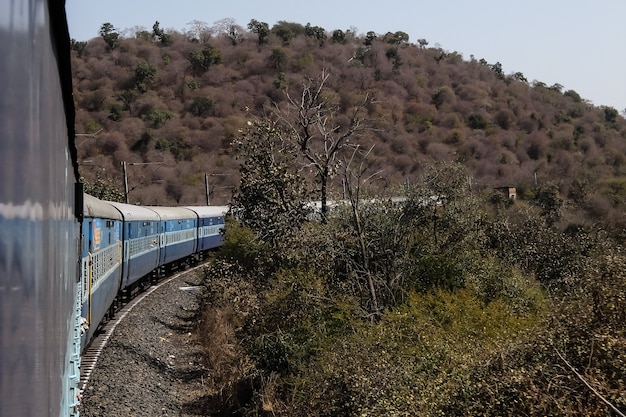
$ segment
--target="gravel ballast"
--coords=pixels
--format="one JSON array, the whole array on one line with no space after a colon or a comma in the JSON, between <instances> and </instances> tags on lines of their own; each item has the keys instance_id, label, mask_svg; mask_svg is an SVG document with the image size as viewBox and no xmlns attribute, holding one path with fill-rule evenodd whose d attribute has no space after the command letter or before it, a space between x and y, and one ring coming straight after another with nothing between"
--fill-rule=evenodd
<instances>
[{"instance_id":1,"label":"gravel ballast","mask_svg":"<svg viewBox=\"0 0 626 417\"><path fill-rule=\"evenodd\" d=\"M199 288L182 288L196 285L200 281L197 272L189 271L162 285L143 300L120 322L108 341L84 390L79 411L83 417L140 416L196 416L205 415L203 404L207 393L203 383L207 371L203 365L203 351L199 345L194 334L200 300Z\"/></svg>"}]
</instances>

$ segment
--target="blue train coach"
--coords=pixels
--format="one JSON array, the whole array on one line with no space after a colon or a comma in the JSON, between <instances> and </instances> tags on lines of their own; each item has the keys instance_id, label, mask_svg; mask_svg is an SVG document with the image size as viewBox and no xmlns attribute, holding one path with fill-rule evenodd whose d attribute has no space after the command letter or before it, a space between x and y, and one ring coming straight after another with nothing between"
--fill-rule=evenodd
<instances>
[{"instance_id":1,"label":"blue train coach","mask_svg":"<svg viewBox=\"0 0 626 417\"><path fill-rule=\"evenodd\" d=\"M159 265L159 237L160 217L155 211L145 207L113 202L107 203L116 208L123 217L124 224L122 233L123 247L123 271L121 288L127 291L131 290L139 280L157 269Z\"/></svg>"},{"instance_id":2,"label":"blue train coach","mask_svg":"<svg viewBox=\"0 0 626 417\"><path fill-rule=\"evenodd\" d=\"M198 246L196 250L199 254L206 251L217 247L221 245L223 240L222 231L225 225L225 216L228 210L228 206L188 206L187 208L196 213L198 217L198 233L197 231Z\"/></svg>"},{"instance_id":3,"label":"blue train coach","mask_svg":"<svg viewBox=\"0 0 626 417\"><path fill-rule=\"evenodd\" d=\"M159 244L160 248L159 261L159 266L164 266L169 265L176 261L187 258L196 252L197 242L197 226L198 218L195 212L183 207L150 207L150 209L156 212L160 218L159 225Z\"/></svg>"},{"instance_id":4,"label":"blue train coach","mask_svg":"<svg viewBox=\"0 0 626 417\"><path fill-rule=\"evenodd\" d=\"M81 271L82 287L81 302L82 340L81 344L83 348L93 336L98 325L106 315L112 305L121 285L122 261L122 216L119 211L109 204L85 193L82 232Z\"/></svg>"}]
</instances>

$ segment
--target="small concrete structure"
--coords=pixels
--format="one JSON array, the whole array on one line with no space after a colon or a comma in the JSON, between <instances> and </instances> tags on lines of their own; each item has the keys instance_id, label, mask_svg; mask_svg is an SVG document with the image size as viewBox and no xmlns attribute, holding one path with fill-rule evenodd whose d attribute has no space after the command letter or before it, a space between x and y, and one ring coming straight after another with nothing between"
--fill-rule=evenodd
<instances>
[{"instance_id":1,"label":"small concrete structure","mask_svg":"<svg viewBox=\"0 0 626 417\"><path fill-rule=\"evenodd\" d=\"M516 187L506 186L502 187L495 187L495 189L505 194L506 195L508 199L515 200L516 198Z\"/></svg>"}]
</instances>

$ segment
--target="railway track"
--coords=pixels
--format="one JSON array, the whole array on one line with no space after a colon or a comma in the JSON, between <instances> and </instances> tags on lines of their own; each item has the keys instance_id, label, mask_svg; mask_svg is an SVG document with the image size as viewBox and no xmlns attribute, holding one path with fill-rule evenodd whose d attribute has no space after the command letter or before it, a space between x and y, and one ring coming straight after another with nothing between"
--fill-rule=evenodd
<instances>
[{"instance_id":1,"label":"railway track","mask_svg":"<svg viewBox=\"0 0 626 417\"><path fill-rule=\"evenodd\" d=\"M79 386L81 391L85 390L92 374L96 367L97 362L103 350L118 324L124 320L129 313L147 297L155 291L175 279L183 275L197 270L205 266L205 262L196 266L176 272L172 275L147 288L144 292L140 293L116 311L115 316L102 325L97 334L90 343L81 356L80 377Z\"/></svg>"}]
</instances>

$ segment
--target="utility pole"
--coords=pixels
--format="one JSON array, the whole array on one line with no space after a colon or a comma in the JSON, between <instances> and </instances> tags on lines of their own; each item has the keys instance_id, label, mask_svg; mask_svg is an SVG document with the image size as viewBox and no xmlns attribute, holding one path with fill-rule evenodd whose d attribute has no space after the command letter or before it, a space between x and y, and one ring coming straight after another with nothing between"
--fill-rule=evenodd
<instances>
[{"instance_id":1,"label":"utility pole","mask_svg":"<svg viewBox=\"0 0 626 417\"><path fill-rule=\"evenodd\" d=\"M136 165L164 165L165 163L164 161L158 162L135 163L127 163L126 161L122 161L121 163L122 167L123 183L125 199L125 203L129 204L129 200L128 195L130 190L128 188L127 174L127 170L126 169L127 165L135 166ZM136 186L132 188L134 189Z\"/></svg>"},{"instance_id":2,"label":"utility pole","mask_svg":"<svg viewBox=\"0 0 626 417\"><path fill-rule=\"evenodd\" d=\"M227 176L227 174L209 173L205 173L205 184L206 202L208 207L210 204L210 190L209 179L208 181L209 176ZM223 188L214 186L213 189L218 188Z\"/></svg>"},{"instance_id":3,"label":"utility pole","mask_svg":"<svg viewBox=\"0 0 626 417\"><path fill-rule=\"evenodd\" d=\"M208 178L208 173L205 172L205 185L206 201L206 205L209 206L210 204L210 194Z\"/></svg>"},{"instance_id":4,"label":"utility pole","mask_svg":"<svg viewBox=\"0 0 626 417\"><path fill-rule=\"evenodd\" d=\"M125 199L125 203L128 204L129 203L128 194L128 186L126 168L126 161L122 161L121 163L122 167L123 181L124 193Z\"/></svg>"}]
</instances>

